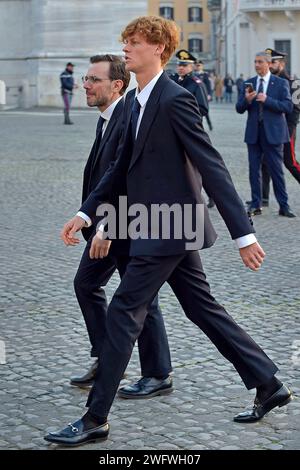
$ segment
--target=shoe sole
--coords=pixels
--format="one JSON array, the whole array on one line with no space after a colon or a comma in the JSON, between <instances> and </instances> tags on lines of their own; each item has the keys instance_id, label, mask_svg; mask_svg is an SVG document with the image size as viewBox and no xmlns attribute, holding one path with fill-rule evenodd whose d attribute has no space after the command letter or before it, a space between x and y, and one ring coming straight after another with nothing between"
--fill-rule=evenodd
<instances>
[{"instance_id":1,"label":"shoe sole","mask_svg":"<svg viewBox=\"0 0 300 470\"><path fill-rule=\"evenodd\" d=\"M167 395L172 393L175 390L172 388L167 388L169 389L165 389L157 391L147 395L140 395L124 394L120 392L118 392L118 397L125 399L146 399L151 398L157 396Z\"/></svg>"},{"instance_id":2,"label":"shoe sole","mask_svg":"<svg viewBox=\"0 0 300 470\"><path fill-rule=\"evenodd\" d=\"M70 385L78 388L86 389L92 387L94 383L94 381L89 383L75 383L71 381L70 380ZM127 374L124 373L123 378L122 376L122 380L127 378Z\"/></svg>"},{"instance_id":3,"label":"shoe sole","mask_svg":"<svg viewBox=\"0 0 300 470\"><path fill-rule=\"evenodd\" d=\"M79 384L70 382L70 385L75 387L85 389L89 388L93 386L93 383L87 384Z\"/></svg>"},{"instance_id":4,"label":"shoe sole","mask_svg":"<svg viewBox=\"0 0 300 470\"><path fill-rule=\"evenodd\" d=\"M59 445L63 447L78 447L85 444L91 443L95 443L103 441L106 441L108 438L108 436L104 437L88 440L80 443L72 444L68 444L50 440L46 438L44 438L48 443Z\"/></svg>"}]
</instances>

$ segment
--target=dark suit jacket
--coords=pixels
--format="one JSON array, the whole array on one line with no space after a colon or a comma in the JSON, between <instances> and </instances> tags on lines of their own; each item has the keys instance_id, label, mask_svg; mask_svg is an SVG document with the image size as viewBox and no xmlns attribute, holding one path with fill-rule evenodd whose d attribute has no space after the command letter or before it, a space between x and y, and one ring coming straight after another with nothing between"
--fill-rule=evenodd
<instances>
[{"instance_id":1,"label":"dark suit jacket","mask_svg":"<svg viewBox=\"0 0 300 470\"><path fill-rule=\"evenodd\" d=\"M187 90L194 95L198 104L201 116L205 116L208 114L209 108L206 88L204 84L199 77L190 73L185 76L182 81L178 79L180 78L177 74L170 77L172 79L177 83L182 86Z\"/></svg>"},{"instance_id":2,"label":"dark suit jacket","mask_svg":"<svg viewBox=\"0 0 300 470\"><path fill-rule=\"evenodd\" d=\"M97 128L96 137L84 170L82 193L82 204L88 198L89 194L93 191L108 168L111 162L115 160L117 155L117 149L121 138L123 127L123 121L124 99L121 99L115 108L99 145L99 140L97 140L99 136L98 125ZM82 229L82 233L85 239L88 240L95 229L95 225L91 227Z\"/></svg>"},{"instance_id":3,"label":"dark suit jacket","mask_svg":"<svg viewBox=\"0 0 300 470\"><path fill-rule=\"evenodd\" d=\"M289 134L285 114L292 111L293 106L287 81L274 75L271 75L267 91L267 98L263 106L263 120L266 137L269 144L274 145L282 144L289 141ZM248 110L248 116L245 135L245 141L248 145L257 143L258 135L258 113L259 107L258 102L254 99L250 105L245 98L245 85L243 91L240 95L236 107L237 112L241 114ZM253 83L254 90L256 90L257 76L246 81Z\"/></svg>"},{"instance_id":4,"label":"dark suit jacket","mask_svg":"<svg viewBox=\"0 0 300 470\"><path fill-rule=\"evenodd\" d=\"M254 232L243 205L234 187L230 176L220 155L213 147L208 136L203 129L197 103L191 94L171 80L164 72L157 82L147 102L133 151L130 142L130 118L134 92L129 92L126 98L124 118L124 135L117 162L106 173L99 184L82 206L80 210L92 217L100 202L108 199L112 201L115 195L127 189L129 204L142 203L148 207L154 203L167 203L192 204L194 209L196 204L201 202L202 177L206 187L213 198L231 234L233 239ZM185 252L188 238L183 235L181 239L160 240L147 240L139 239L131 241L130 256L142 255L159 256L180 254ZM204 203L204 247L209 247L215 242L216 235L209 218L208 212ZM175 225L171 223L171 234Z\"/></svg>"}]
</instances>

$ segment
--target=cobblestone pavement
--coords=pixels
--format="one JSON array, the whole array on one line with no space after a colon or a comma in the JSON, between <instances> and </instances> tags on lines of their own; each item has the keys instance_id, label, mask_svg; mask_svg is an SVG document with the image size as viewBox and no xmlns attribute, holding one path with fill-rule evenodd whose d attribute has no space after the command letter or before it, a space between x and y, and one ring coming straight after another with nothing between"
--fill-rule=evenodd
<instances>
[{"instance_id":1,"label":"cobblestone pavement","mask_svg":"<svg viewBox=\"0 0 300 470\"><path fill-rule=\"evenodd\" d=\"M84 371L90 362L88 341L82 317L73 292L72 282L83 247L66 248L58 237L64 222L74 214L80 203L82 172L94 134L97 115L94 111L73 111L74 126L62 126L62 112L43 110L26 112L8 111L0 113L1 267L0 279L1 297L1 321L0 340L6 345L6 364L0 365L0 449L46 449L53 448L42 439L46 431L59 429L83 413L87 392L69 386L69 376ZM291 207L299 216L293 220L278 217L275 198L261 216L255 218L255 225L259 239L268 255L260 272L254 273L243 267L236 249L216 209L210 212L220 236L214 248L203 252L203 259L213 291L217 298L278 364L281 370L278 376L289 384L297 397L288 407L274 410L259 423L244 425L233 423L232 417L252 401L254 393L246 390L234 370L220 355L206 337L187 320L169 288L165 285L160 292L160 303L165 316L173 360L175 392L171 395L138 402L115 399L110 418L111 434L105 444L88 444L84 449L300 449L300 403L299 399L300 337L299 315L300 257L300 216L299 185L290 175L286 174ZM243 200L249 197L246 150L243 140L245 117L237 115L231 105L212 106L213 131L211 138L224 157ZM132 381L139 376L138 352L134 352L128 371L128 380ZM107 288L110 297L119 281L116 276Z\"/></svg>"}]
</instances>

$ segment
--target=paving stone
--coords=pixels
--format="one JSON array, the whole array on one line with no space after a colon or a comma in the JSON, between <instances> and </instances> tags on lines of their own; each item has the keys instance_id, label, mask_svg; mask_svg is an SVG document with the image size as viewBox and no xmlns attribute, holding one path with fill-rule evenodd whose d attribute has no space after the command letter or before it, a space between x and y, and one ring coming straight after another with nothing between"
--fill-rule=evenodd
<instances>
[{"instance_id":1,"label":"paving stone","mask_svg":"<svg viewBox=\"0 0 300 470\"><path fill-rule=\"evenodd\" d=\"M0 339L6 344L7 364L0 366L0 449L50 449L43 439L47 431L61 429L84 413L88 392L69 386L69 378L77 373L84 373L91 362L89 355L90 348L84 322L73 291L73 281L84 244L82 240L79 247L66 248L59 238L61 228L80 206L82 173L95 132L97 113L89 110L75 114L72 129L62 126L60 118L51 110L36 114L35 109L24 112L0 112L0 199L2 227L0 241ZM160 301L168 333L173 363L175 392L169 396L137 401L115 400L110 415L111 433L107 442L87 445L86 449L152 450L258 449L281 450L300 449L300 393L299 364L294 363L300 338L300 303L299 296L300 274L300 253L298 249L300 228L299 186L289 173L285 171L290 204L298 217L292 220L277 217L277 204L272 193L269 208L264 209L262 216L254 218L256 233L267 255L262 269L255 274L243 267L238 253L216 208L209 211L219 237L213 249L203 251L201 255L213 295L279 366L278 377L287 382L298 397L286 407L272 411L261 421L246 428L232 421L233 416L253 402L255 391L247 391L233 367L225 361L209 340L186 318L169 286L165 285L160 292ZM248 199L250 194L247 167L247 150L243 140L245 117L236 114L233 106L213 104L210 111L215 130L209 135L226 162L242 200ZM136 346L127 370L128 378L122 384L129 383L139 378L140 370L138 352ZM106 289L110 300L120 280L115 273ZM298 138L296 151L300 159L300 142Z\"/></svg>"}]
</instances>

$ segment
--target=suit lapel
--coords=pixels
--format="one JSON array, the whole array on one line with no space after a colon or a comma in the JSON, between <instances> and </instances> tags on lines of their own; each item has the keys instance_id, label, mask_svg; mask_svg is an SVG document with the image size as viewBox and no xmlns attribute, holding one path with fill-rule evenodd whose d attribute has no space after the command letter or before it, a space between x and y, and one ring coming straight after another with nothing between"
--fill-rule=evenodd
<instances>
[{"instance_id":1,"label":"suit lapel","mask_svg":"<svg viewBox=\"0 0 300 470\"><path fill-rule=\"evenodd\" d=\"M275 82L275 78L271 73L271 75L268 85L266 93L267 95L271 96L272 94Z\"/></svg>"},{"instance_id":2,"label":"suit lapel","mask_svg":"<svg viewBox=\"0 0 300 470\"><path fill-rule=\"evenodd\" d=\"M145 142L153 121L158 111L159 107L159 99L163 90L163 89L169 80L165 72L164 72L158 80L151 93L147 102L142 119L140 125L136 141L135 142L133 150L133 154L130 162L129 171L133 166L136 162L140 155L144 146Z\"/></svg>"}]
</instances>

